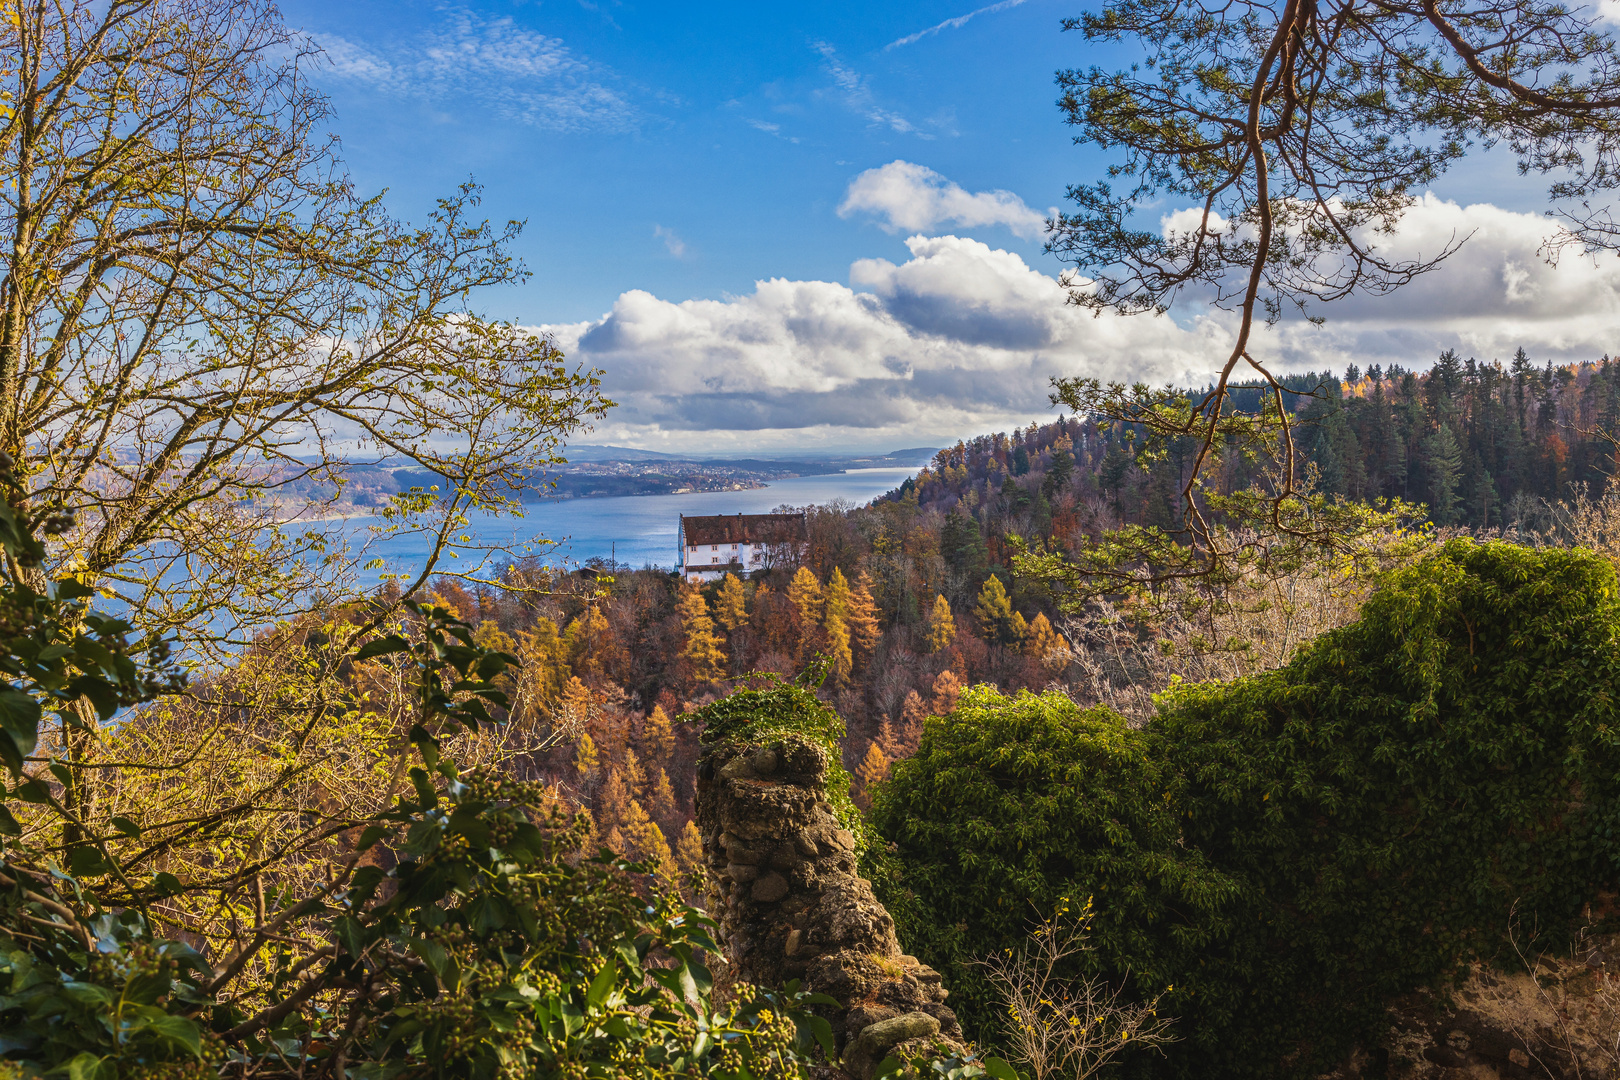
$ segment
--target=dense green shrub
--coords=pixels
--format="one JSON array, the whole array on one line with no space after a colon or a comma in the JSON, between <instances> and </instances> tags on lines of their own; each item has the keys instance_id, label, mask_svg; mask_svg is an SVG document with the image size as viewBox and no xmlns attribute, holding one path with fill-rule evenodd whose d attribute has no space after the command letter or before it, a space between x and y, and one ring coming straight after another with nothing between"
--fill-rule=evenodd
<instances>
[{"instance_id":1,"label":"dense green shrub","mask_svg":"<svg viewBox=\"0 0 1620 1080\"><path fill-rule=\"evenodd\" d=\"M968 688L949 717L928 719L917 754L896 764L890 781L878 788L870 820L893 848L899 874L879 872L872 876L907 948L948 974L952 1004L977 1039L992 1041L996 1034L985 974L973 961L1022 938L1029 925L1052 913L1065 897L1095 897L1098 915L1091 928L1101 956L1139 957L1154 951L1154 941L1182 922L1182 912L1212 913L1232 888L1197 852L1178 846L1180 823L1165 788L1165 770L1145 735L1105 708L1083 710L1059 691L1005 697L990 686ZM1146 995L1165 988L1142 985Z\"/></svg>"},{"instance_id":2,"label":"dense green shrub","mask_svg":"<svg viewBox=\"0 0 1620 1080\"><path fill-rule=\"evenodd\" d=\"M1610 564L1593 554L1454 541L1386 580L1354 624L1320 638L1283 669L1234 682L1180 687L1162 700L1159 717L1138 733L1102 711L1084 712L1052 696L1006 700L980 690L953 715L928 723L919 752L877 797L873 822L895 846L903 939L965 988L976 986L964 959L1003 946L1021 932L1020 920L1062 895L1094 896L1101 910L1094 959L1116 976L1128 971L1141 991L1175 986L1165 1005L1182 1017L1180 1042L1162 1065L1146 1058L1136 1066L1198 1076L1314 1074L1377 1026L1388 996L1447 977L1467 957L1497 955L1515 903L1527 923L1556 938L1598 890L1615 882L1620 848L1620 738L1615 695L1620 686L1619 590ZM961 1002L983 1031L990 1023L981 996Z\"/></svg>"}]
</instances>

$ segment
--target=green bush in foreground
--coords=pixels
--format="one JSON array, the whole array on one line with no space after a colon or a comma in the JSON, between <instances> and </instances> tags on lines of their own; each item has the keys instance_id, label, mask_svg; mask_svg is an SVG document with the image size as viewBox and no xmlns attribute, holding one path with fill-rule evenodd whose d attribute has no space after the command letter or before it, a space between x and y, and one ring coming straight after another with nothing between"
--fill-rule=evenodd
<instances>
[{"instance_id":1,"label":"green bush in foreground","mask_svg":"<svg viewBox=\"0 0 1620 1080\"><path fill-rule=\"evenodd\" d=\"M1127 958L1136 967L1189 911L1207 921L1233 887L1196 852L1179 846L1180 824L1175 807L1165 797L1166 769L1144 732L1130 729L1119 715L1102 708L1083 710L1058 691L1006 698L991 686L969 687L950 716L929 720L916 755L896 764L891 780L877 789L871 821L897 849L873 877L908 949L946 973L953 1005L975 1038L993 1043L999 1018L993 1008L985 969L974 961L1021 943L1027 930L1069 900L1095 899L1096 915L1089 932L1098 958ZM1148 997L1165 987L1149 971L1140 989Z\"/></svg>"},{"instance_id":2,"label":"green bush in foreground","mask_svg":"<svg viewBox=\"0 0 1620 1080\"><path fill-rule=\"evenodd\" d=\"M1167 1059L1139 1058L1132 1068L1189 1076L1315 1075L1376 1029L1389 996L1450 976L1466 958L1498 956L1515 902L1526 924L1558 937L1597 890L1615 882L1620 849L1620 740L1615 704L1620 680L1620 591L1610 564L1593 554L1455 541L1386 580L1356 623L1321 637L1283 669L1232 682L1181 687L1164 698L1158 718L1138 732L1104 710L1082 710L1055 693L1006 699L986 689L967 694L955 714L928 723L917 757L899 766L874 803L873 824L893 844L900 877L888 879L903 940L962 989L954 999L981 1036L995 1031L982 983L966 961L1011 943L1060 896L1094 897L1099 910L1090 961L1147 995L1173 986L1162 1004L1181 1019Z\"/></svg>"}]
</instances>

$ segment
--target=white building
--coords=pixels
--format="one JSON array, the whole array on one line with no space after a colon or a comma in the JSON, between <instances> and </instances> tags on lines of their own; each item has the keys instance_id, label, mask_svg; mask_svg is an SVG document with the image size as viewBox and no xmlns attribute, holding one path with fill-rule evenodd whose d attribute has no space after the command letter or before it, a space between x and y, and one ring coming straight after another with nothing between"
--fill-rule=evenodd
<instances>
[{"instance_id":1,"label":"white building","mask_svg":"<svg viewBox=\"0 0 1620 1080\"><path fill-rule=\"evenodd\" d=\"M801 560L807 543L807 526L803 512L790 514L728 515L680 517L678 535L680 548L678 564L685 579L695 584L717 580L728 572L740 575Z\"/></svg>"}]
</instances>

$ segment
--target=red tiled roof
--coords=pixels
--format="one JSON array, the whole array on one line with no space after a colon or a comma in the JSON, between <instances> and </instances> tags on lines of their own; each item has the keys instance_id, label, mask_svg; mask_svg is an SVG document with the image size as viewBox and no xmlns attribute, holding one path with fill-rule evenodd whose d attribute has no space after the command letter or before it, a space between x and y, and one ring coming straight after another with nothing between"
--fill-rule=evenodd
<instances>
[{"instance_id":1,"label":"red tiled roof","mask_svg":"<svg viewBox=\"0 0 1620 1080\"><path fill-rule=\"evenodd\" d=\"M681 517L682 540L685 545L705 545L738 543L769 544L801 542L808 538L804 513L787 514L726 515Z\"/></svg>"}]
</instances>

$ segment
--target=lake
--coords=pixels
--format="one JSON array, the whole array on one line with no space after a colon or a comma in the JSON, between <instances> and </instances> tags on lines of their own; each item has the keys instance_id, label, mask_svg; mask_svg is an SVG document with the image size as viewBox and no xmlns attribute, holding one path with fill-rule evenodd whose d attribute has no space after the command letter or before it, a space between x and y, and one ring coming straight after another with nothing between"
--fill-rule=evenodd
<instances>
[{"instance_id":1,"label":"lake","mask_svg":"<svg viewBox=\"0 0 1620 1080\"><path fill-rule=\"evenodd\" d=\"M468 527L469 544L454 558L441 560L440 567L449 570L473 565L487 547L505 547L520 555L537 555L542 562L577 564L594 557L616 558L620 565L672 568L677 556L678 516L766 513L784 504L793 506L822 505L841 499L860 506L893 489L918 472L921 467L857 469L837 474L785 478L753 490L645 496L552 500L525 504L523 519L502 515L476 515ZM371 540L368 555L382 559L385 566L367 571L365 577L374 581L386 574L415 575L424 564L430 546L424 536L404 535ZM352 518L340 525L356 544L369 538L370 518ZM543 548L535 543L536 536L560 542Z\"/></svg>"}]
</instances>

